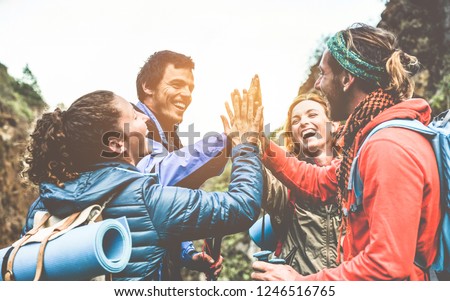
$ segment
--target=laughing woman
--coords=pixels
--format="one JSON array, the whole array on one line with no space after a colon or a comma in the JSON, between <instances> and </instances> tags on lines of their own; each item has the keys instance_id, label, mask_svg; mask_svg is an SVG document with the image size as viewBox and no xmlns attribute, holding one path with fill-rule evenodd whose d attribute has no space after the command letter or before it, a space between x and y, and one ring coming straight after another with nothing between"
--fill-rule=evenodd
<instances>
[{"instance_id":1,"label":"laughing woman","mask_svg":"<svg viewBox=\"0 0 450 301\"><path fill-rule=\"evenodd\" d=\"M262 204L270 215L272 224L278 240L275 256L282 258L287 258L288 263L300 274L307 275L315 273L325 268L336 267L336 262L340 217L335 199L331 198L327 202L318 203L312 198L307 198L288 190L278 179L273 176L269 170L265 168L265 175L267 201ZM333 137L333 133L340 124L331 121L328 102L318 94L310 93L297 96L291 104L289 108L283 134L285 148L289 155L306 162L320 166L330 165L336 153Z\"/></svg>"}]
</instances>

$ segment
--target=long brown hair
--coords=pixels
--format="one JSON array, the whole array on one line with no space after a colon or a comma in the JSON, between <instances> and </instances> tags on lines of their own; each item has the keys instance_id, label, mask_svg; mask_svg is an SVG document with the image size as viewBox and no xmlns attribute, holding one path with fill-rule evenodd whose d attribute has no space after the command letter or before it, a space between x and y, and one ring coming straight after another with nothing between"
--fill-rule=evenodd
<instances>
[{"instance_id":1,"label":"long brown hair","mask_svg":"<svg viewBox=\"0 0 450 301\"><path fill-rule=\"evenodd\" d=\"M29 165L26 171L30 180L34 183L50 182L62 187L64 182L78 177L79 172L85 169L92 164L105 161L106 157L100 156L105 149L104 136L107 132L118 131L118 119L121 115L114 104L115 94L109 91L96 91L78 98L65 112L58 108L52 112L46 113L38 120L28 148L29 153L25 161Z\"/></svg>"}]
</instances>

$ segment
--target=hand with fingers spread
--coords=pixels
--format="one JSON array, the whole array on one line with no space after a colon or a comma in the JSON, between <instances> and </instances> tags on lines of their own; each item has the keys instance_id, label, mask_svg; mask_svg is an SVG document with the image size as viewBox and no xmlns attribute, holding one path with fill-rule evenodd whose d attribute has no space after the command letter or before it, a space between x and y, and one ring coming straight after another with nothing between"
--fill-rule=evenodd
<instances>
[{"instance_id":1,"label":"hand with fingers spread","mask_svg":"<svg viewBox=\"0 0 450 301\"><path fill-rule=\"evenodd\" d=\"M225 104L229 120L223 115L221 116L224 128L224 132L231 138L234 146L243 143L249 143L258 144L260 127L263 117L263 107L259 107L254 114L254 98L249 98L246 90L243 90L242 98L238 90L234 90L231 94L233 109L232 111L228 103Z\"/></svg>"}]
</instances>

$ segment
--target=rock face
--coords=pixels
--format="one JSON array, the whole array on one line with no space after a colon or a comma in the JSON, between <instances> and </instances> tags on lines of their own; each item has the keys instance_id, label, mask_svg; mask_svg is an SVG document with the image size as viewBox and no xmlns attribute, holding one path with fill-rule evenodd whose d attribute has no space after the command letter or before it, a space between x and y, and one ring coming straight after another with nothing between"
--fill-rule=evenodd
<instances>
[{"instance_id":1,"label":"rock face","mask_svg":"<svg viewBox=\"0 0 450 301\"><path fill-rule=\"evenodd\" d=\"M397 34L400 47L407 52L417 57L423 66L422 70L416 75L416 93L430 101L437 113L447 107L447 101L442 98L450 97L448 90L443 92L442 87L449 79L444 77L450 72L450 0L396 0L387 3L386 9L382 14L382 19L378 26L392 31ZM442 92L447 94L439 97ZM446 101L444 104L438 102Z\"/></svg>"},{"instance_id":2,"label":"rock face","mask_svg":"<svg viewBox=\"0 0 450 301\"><path fill-rule=\"evenodd\" d=\"M29 206L37 195L37 188L33 185L25 181L20 175L24 167L24 155L30 128L35 117L39 115L45 107L45 103L42 99L38 92L36 92L32 85L16 80L8 75L7 69L4 65L0 64L0 248L7 246L18 238Z\"/></svg>"}]
</instances>

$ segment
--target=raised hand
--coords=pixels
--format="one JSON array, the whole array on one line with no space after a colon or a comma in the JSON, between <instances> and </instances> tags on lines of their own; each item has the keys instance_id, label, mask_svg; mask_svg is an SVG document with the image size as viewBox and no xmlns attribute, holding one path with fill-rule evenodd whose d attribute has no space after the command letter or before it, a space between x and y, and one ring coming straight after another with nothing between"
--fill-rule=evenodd
<instances>
[{"instance_id":1,"label":"raised hand","mask_svg":"<svg viewBox=\"0 0 450 301\"><path fill-rule=\"evenodd\" d=\"M262 105L262 97L260 85L259 76L255 75L252 79L249 90L248 91L248 96L251 101L253 101L254 105L254 112L256 112L257 108Z\"/></svg>"},{"instance_id":2,"label":"raised hand","mask_svg":"<svg viewBox=\"0 0 450 301\"><path fill-rule=\"evenodd\" d=\"M221 116L224 128L224 132L232 139L234 145L247 142L249 143L258 144L260 128L260 124L262 124L263 113L263 109L260 105L254 115L254 97L249 98L246 90L243 90L242 98L238 90L235 89L231 94L233 109L232 111L228 102L225 105L229 120L225 116Z\"/></svg>"}]
</instances>

